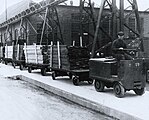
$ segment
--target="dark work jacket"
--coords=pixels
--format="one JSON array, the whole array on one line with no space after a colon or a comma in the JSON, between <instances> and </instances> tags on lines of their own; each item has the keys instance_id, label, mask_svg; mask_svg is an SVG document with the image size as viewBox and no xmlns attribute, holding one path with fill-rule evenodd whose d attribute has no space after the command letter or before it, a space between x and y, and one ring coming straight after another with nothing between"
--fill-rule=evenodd
<instances>
[{"instance_id":1,"label":"dark work jacket","mask_svg":"<svg viewBox=\"0 0 149 120\"><path fill-rule=\"evenodd\" d=\"M112 52L115 54L123 54L123 52L118 50L115 49L121 48L125 48L123 49L127 48L126 44L123 40L119 39L117 39L113 41L112 46Z\"/></svg>"}]
</instances>

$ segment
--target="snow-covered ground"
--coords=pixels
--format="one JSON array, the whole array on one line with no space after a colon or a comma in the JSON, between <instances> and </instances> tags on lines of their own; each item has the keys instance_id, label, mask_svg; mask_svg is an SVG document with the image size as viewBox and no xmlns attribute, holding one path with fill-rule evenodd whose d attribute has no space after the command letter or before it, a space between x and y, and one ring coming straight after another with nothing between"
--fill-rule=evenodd
<instances>
[{"instance_id":1,"label":"snow-covered ground","mask_svg":"<svg viewBox=\"0 0 149 120\"><path fill-rule=\"evenodd\" d=\"M138 96L132 91L126 92L126 94L124 98L119 98L115 97L113 92L112 89L108 89L104 92L99 93L95 91L94 87L91 85L86 84L84 83L79 86L74 86L72 82L69 79L65 78L60 78L56 80L52 80L51 76L50 75L46 76L42 76L40 75L40 71L33 71L33 73L29 74L26 70L22 71L18 70L20 69L15 69L11 66L7 66L3 64L0 64L0 75L2 75L4 77L12 76L17 75L21 75L26 76L33 79L48 85L53 86L57 88L59 88L63 91L69 92L74 94L75 95L80 96L85 99L87 99L95 103L97 103L103 106L103 108L104 110L104 107L108 107L110 112L111 112L112 109L113 114L117 114L118 113L114 111L118 111L121 113L127 114L133 116L135 117L133 118L139 118L144 120L148 120L149 118L148 109L149 111L149 103L148 105L149 97L149 93L147 90L143 96Z\"/></svg>"},{"instance_id":2,"label":"snow-covered ground","mask_svg":"<svg viewBox=\"0 0 149 120\"><path fill-rule=\"evenodd\" d=\"M48 93L41 89L23 81L6 79L1 76L0 77L0 119L3 120L106 120L111 120L111 118L104 116L100 114L87 109L81 107L72 103L72 102L64 100L52 94Z\"/></svg>"}]
</instances>

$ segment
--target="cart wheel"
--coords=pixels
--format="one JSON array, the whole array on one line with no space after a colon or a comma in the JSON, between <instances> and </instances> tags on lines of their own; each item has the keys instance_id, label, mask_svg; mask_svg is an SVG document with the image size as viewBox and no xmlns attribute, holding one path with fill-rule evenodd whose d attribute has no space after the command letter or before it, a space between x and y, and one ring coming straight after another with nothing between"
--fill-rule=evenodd
<instances>
[{"instance_id":1,"label":"cart wheel","mask_svg":"<svg viewBox=\"0 0 149 120\"><path fill-rule=\"evenodd\" d=\"M15 64L16 63L12 62L12 66L15 68L16 68Z\"/></svg>"},{"instance_id":2,"label":"cart wheel","mask_svg":"<svg viewBox=\"0 0 149 120\"><path fill-rule=\"evenodd\" d=\"M20 65L20 70L23 70L24 68L24 67L21 63Z\"/></svg>"},{"instance_id":3,"label":"cart wheel","mask_svg":"<svg viewBox=\"0 0 149 120\"><path fill-rule=\"evenodd\" d=\"M5 65L9 64L7 63L9 62L5 61Z\"/></svg>"},{"instance_id":4,"label":"cart wheel","mask_svg":"<svg viewBox=\"0 0 149 120\"><path fill-rule=\"evenodd\" d=\"M142 89L134 89L134 92L138 95L143 95L145 92L144 88L140 88Z\"/></svg>"},{"instance_id":5,"label":"cart wheel","mask_svg":"<svg viewBox=\"0 0 149 120\"><path fill-rule=\"evenodd\" d=\"M88 84L91 84L89 85L93 84L93 80L91 79L89 79L88 82Z\"/></svg>"},{"instance_id":6,"label":"cart wheel","mask_svg":"<svg viewBox=\"0 0 149 120\"><path fill-rule=\"evenodd\" d=\"M104 90L104 83L103 82L99 80L95 80L94 86L97 92L103 92Z\"/></svg>"},{"instance_id":7,"label":"cart wheel","mask_svg":"<svg viewBox=\"0 0 149 120\"><path fill-rule=\"evenodd\" d=\"M47 69L46 68L42 68L41 71L41 75L43 76L47 75L46 74Z\"/></svg>"},{"instance_id":8,"label":"cart wheel","mask_svg":"<svg viewBox=\"0 0 149 120\"><path fill-rule=\"evenodd\" d=\"M32 69L31 67L28 67L28 72L31 73Z\"/></svg>"},{"instance_id":9,"label":"cart wheel","mask_svg":"<svg viewBox=\"0 0 149 120\"><path fill-rule=\"evenodd\" d=\"M75 76L71 79L73 80L73 84L77 86L78 86L80 81L78 77L76 76Z\"/></svg>"},{"instance_id":10,"label":"cart wheel","mask_svg":"<svg viewBox=\"0 0 149 120\"><path fill-rule=\"evenodd\" d=\"M52 79L55 80L56 78L56 74L54 70L52 73Z\"/></svg>"},{"instance_id":11,"label":"cart wheel","mask_svg":"<svg viewBox=\"0 0 149 120\"><path fill-rule=\"evenodd\" d=\"M116 97L121 98L125 95L125 90L123 86L119 83L115 83L114 86L114 92Z\"/></svg>"}]
</instances>

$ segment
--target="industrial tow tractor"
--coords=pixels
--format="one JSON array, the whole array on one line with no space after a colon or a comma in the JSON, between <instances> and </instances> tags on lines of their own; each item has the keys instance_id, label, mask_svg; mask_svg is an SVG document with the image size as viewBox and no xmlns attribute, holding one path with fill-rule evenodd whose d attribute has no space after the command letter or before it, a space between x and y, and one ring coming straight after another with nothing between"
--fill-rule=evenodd
<instances>
[{"instance_id":1,"label":"industrial tow tractor","mask_svg":"<svg viewBox=\"0 0 149 120\"><path fill-rule=\"evenodd\" d=\"M93 58L91 59L90 60L90 78L94 79L95 81L94 85L97 92L101 92L104 91L105 86L108 88L112 87L114 88L114 92L117 97L122 97L124 96L126 91L133 90L138 95L143 95L145 90L144 90L146 82L146 74L144 64L144 59L142 58L137 58L133 60L122 60L118 61L114 58Z\"/></svg>"},{"instance_id":2,"label":"industrial tow tractor","mask_svg":"<svg viewBox=\"0 0 149 120\"><path fill-rule=\"evenodd\" d=\"M113 40L117 38L116 33L119 31L125 31L125 29L129 29L128 30L133 32L139 39L140 43L139 42L140 51L137 46L137 51L144 52L143 43L140 20L139 15L138 9L137 2L136 0L131 1L129 0L128 1L132 7L132 12L127 16L124 15L124 0L119 0L119 5L121 6L117 7L116 2L118 0L112 0L111 4L109 5L109 3L107 0L103 0L101 3L101 7L100 8L96 27L96 31L94 36L94 40L92 46L92 51L89 68L89 74L90 78L95 80L94 86L95 86L96 91L100 92L104 91L105 85L107 88L112 87L114 88L114 92L117 97L122 97L124 96L126 91L133 90L138 95L143 95L145 90L144 90L146 82L146 73L144 64L145 64L143 57L137 55L139 52L135 55L134 59L129 60L127 59L116 60L115 58L106 58L106 56L110 56L112 55L107 55L104 53L105 54L105 58L95 58L97 53L98 53L102 52L102 48L103 50L105 49L111 44ZM100 28L102 32L101 26L103 17L103 13L104 9L108 4L110 8L112 10L111 15L112 15L111 20L112 27L111 28L112 33L107 32L108 36L110 35L111 36L110 41L109 43L102 45L103 46L97 46L96 42L98 41L100 37L98 39L99 33L98 35L99 31ZM137 31L133 30L128 24L126 26L126 19L130 17L132 13L133 13L135 15L137 26ZM121 52L124 52L129 53L132 51L122 49L125 50ZM116 12L119 7L119 12ZM101 48L97 50L97 47ZM136 51L133 51L132 53Z\"/></svg>"}]
</instances>

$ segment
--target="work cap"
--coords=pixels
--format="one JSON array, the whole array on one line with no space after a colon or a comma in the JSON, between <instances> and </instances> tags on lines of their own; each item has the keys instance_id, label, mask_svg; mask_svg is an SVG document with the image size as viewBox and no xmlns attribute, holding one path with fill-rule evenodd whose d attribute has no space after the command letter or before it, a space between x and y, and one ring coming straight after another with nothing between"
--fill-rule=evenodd
<instances>
[{"instance_id":1,"label":"work cap","mask_svg":"<svg viewBox=\"0 0 149 120\"><path fill-rule=\"evenodd\" d=\"M121 31L119 32L118 33L119 36L123 36L125 34Z\"/></svg>"}]
</instances>

